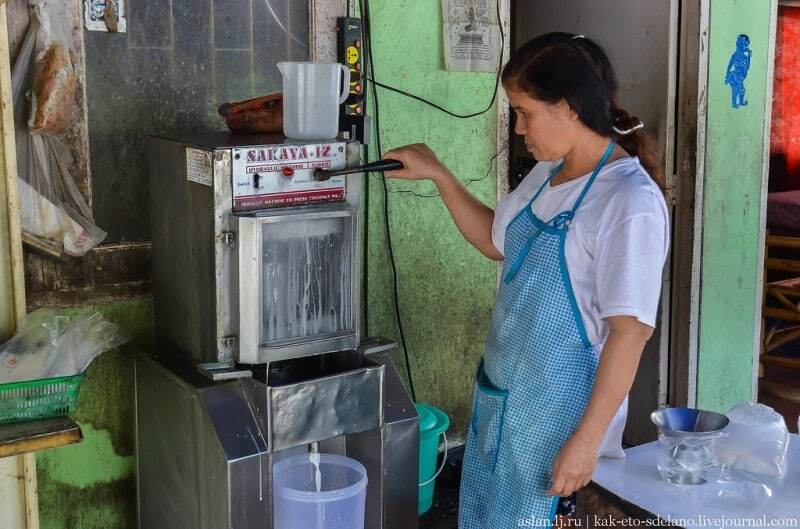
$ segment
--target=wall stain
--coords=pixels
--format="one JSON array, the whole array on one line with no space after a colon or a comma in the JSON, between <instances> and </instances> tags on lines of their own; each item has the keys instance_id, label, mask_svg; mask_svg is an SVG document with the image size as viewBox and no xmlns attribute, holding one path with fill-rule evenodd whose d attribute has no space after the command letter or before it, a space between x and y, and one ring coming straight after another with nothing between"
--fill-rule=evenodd
<instances>
[{"instance_id":1,"label":"wall stain","mask_svg":"<svg viewBox=\"0 0 800 529\"><path fill-rule=\"evenodd\" d=\"M72 418L79 422L84 433L84 441L79 444L37 453L37 470L41 525L42 529L133 529L136 525L134 438L134 372L133 355L136 350L148 348L152 342L152 301L148 299L138 299L117 303L76 308L71 311L94 309L102 313L104 317L120 326L132 340L120 348L100 355L88 369L80 390L78 409Z\"/></svg>"},{"instance_id":2,"label":"wall stain","mask_svg":"<svg viewBox=\"0 0 800 529\"><path fill-rule=\"evenodd\" d=\"M40 500L40 529L134 529L136 525L135 498L135 479L133 475L115 481L98 483L85 487L76 487L51 479L48 474L40 469L38 473L38 489ZM42 502L45 497L48 501Z\"/></svg>"}]
</instances>

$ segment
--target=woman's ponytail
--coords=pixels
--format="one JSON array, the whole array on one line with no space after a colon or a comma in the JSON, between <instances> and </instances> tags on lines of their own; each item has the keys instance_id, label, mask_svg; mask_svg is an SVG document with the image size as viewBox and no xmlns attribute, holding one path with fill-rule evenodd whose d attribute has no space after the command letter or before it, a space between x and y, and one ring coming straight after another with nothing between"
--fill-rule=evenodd
<instances>
[{"instance_id":1,"label":"woman's ponytail","mask_svg":"<svg viewBox=\"0 0 800 529\"><path fill-rule=\"evenodd\" d=\"M666 182L664 169L657 148L657 144L654 137L645 128L644 121L613 105L611 111L614 118L612 129L612 136L617 143L631 155L638 157L642 165L661 189L664 190Z\"/></svg>"}]
</instances>

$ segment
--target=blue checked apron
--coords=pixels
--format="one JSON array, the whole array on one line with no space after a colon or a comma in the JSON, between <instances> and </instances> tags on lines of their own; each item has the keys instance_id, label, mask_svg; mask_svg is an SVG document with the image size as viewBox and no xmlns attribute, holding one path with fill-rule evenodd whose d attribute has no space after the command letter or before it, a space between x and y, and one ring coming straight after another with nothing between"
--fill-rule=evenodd
<instances>
[{"instance_id":1,"label":"blue checked apron","mask_svg":"<svg viewBox=\"0 0 800 529\"><path fill-rule=\"evenodd\" d=\"M552 468L559 450L572 435L587 406L594 383L598 358L588 339L572 288L565 259L565 240L571 220L614 148L611 141L572 208L560 213L547 223L535 216L532 205L562 166L556 167L527 205L508 225L505 240L505 264L483 360L479 366L473 400L473 412L466 445L460 494L459 529L511 529L534 522L533 526L542 526L552 522L559 497L548 496Z\"/></svg>"}]
</instances>

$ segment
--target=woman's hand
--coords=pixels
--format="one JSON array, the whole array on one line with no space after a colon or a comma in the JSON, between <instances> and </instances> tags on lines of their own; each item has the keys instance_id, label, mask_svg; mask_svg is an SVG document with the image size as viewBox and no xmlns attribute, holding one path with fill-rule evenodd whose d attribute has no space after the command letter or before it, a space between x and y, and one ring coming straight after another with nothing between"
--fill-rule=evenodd
<instances>
[{"instance_id":1,"label":"woman's hand","mask_svg":"<svg viewBox=\"0 0 800 529\"><path fill-rule=\"evenodd\" d=\"M565 444L561 449L556 459L552 473L551 482L551 487L548 494L554 496L569 496L589 483L595 470L598 456L599 442L587 439L576 432Z\"/></svg>"},{"instance_id":2,"label":"woman's hand","mask_svg":"<svg viewBox=\"0 0 800 529\"><path fill-rule=\"evenodd\" d=\"M425 144L418 143L402 147L389 151L384 154L384 159L395 159L401 161L405 166L403 169L386 172L387 177L413 180L430 179L435 181L444 175L448 175L449 171L439 160L436 154Z\"/></svg>"}]
</instances>

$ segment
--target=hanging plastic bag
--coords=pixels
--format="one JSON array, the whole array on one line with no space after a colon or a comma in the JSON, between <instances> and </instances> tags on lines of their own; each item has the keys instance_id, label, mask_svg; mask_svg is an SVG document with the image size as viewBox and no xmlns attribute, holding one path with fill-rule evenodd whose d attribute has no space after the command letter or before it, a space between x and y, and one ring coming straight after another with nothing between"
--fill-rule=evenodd
<instances>
[{"instance_id":1,"label":"hanging plastic bag","mask_svg":"<svg viewBox=\"0 0 800 529\"><path fill-rule=\"evenodd\" d=\"M62 136L74 121L78 83L72 41L65 25L66 16L63 3L56 0L28 0L32 8L29 28L12 68L12 93L14 108L18 171L20 180L21 220L24 242L52 254L81 256L102 241L106 234L94 224L92 213L69 171L73 159Z\"/></svg>"},{"instance_id":2,"label":"hanging plastic bag","mask_svg":"<svg viewBox=\"0 0 800 529\"><path fill-rule=\"evenodd\" d=\"M115 325L105 320L101 314L93 310L89 310L73 315L68 315L65 310L53 309L40 309L27 315L22 326L14 337L0 346L0 383L16 382L74 375L84 372L96 356L108 350L121 345L128 340L127 336Z\"/></svg>"}]
</instances>

